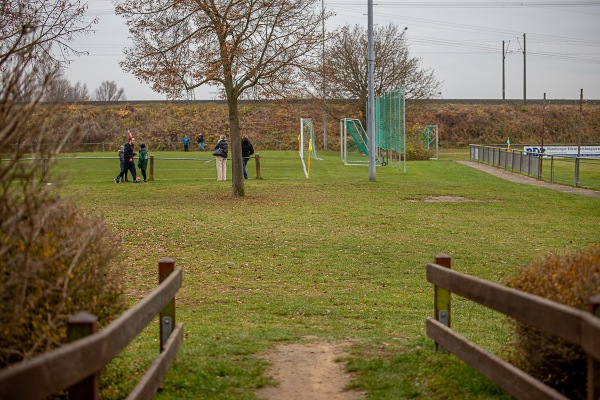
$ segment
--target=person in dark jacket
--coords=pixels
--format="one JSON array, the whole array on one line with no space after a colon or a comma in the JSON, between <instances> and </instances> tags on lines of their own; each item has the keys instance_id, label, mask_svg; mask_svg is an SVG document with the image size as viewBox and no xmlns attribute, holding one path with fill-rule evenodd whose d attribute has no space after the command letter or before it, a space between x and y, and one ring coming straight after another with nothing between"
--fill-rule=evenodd
<instances>
[{"instance_id":1,"label":"person in dark jacket","mask_svg":"<svg viewBox=\"0 0 600 400\"><path fill-rule=\"evenodd\" d=\"M221 155L216 155L217 175L217 181L226 181L226 166L228 151L228 144L226 140L226 136L221 134L220 139L215 148L215 152L217 149L221 149L222 151Z\"/></svg>"},{"instance_id":2,"label":"person in dark jacket","mask_svg":"<svg viewBox=\"0 0 600 400\"><path fill-rule=\"evenodd\" d=\"M140 146L141 149L139 153L137 166L141 170L143 178L143 182L146 182L147 180L146 170L148 165L149 157L148 153L146 149L146 146L143 142Z\"/></svg>"},{"instance_id":3,"label":"person in dark jacket","mask_svg":"<svg viewBox=\"0 0 600 400\"><path fill-rule=\"evenodd\" d=\"M127 173L126 164L124 156L124 146L120 146L120 148L118 151L118 153L120 161L120 172L115 180L116 183L119 183L121 180L119 177L121 177L123 173L123 171L125 171L123 177L122 177L122 181L128 181L127 177Z\"/></svg>"},{"instance_id":4,"label":"person in dark jacket","mask_svg":"<svg viewBox=\"0 0 600 400\"><path fill-rule=\"evenodd\" d=\"M243 135L242 141L241 144L242 155L243 165L243 173L244 179L248 179L248 177L246 167L251 155L255 153L254 152L253 146L249 140L247 135Z\"/></svg>"},{"instance_id":5,"label":"person in dark jacket","mask_svg":"<svg viewBox=\"0 0 600 400\"><path fill-rule=\"evenodd\" d=\"M128 143L125 144L124 149L124 156L126 165L126 169L122 171L116 179L115 177L115 183L119 183L119 181L123 176L128 169L131 174L134 183L139 183L139 181L136 177L136 169L134 159L136 155L134 151L134 142L135 140L132 134L128 130Z\"/></svg>"}]
</instances>

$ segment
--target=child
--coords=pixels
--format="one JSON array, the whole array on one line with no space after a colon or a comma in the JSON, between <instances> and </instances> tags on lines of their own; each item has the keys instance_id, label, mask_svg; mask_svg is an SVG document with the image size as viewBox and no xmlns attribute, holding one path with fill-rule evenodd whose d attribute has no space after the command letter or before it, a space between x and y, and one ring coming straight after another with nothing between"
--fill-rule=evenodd
<instances>
[{"instance_id":1,"label":"child","mask_svg":"<svg viewBox=\"0 0 600 400\"><path fill-rule=\"evenodd\" d=\"M124 146L122 145L119 150L118 153L120 161L120 171L119 175L115 179L115 183L119 183L121 175L123 177L123 181L128 181L127 176L127 168L124 156ZM122 172L125 171L124 173Z\"/></svg>"},{"instance_id":2,"label":"child","mask_svg":"<svg viewBox=\"0 0 600 400\"><path fill-rule=\"evenodd\" d=\"M147 180L146 172L149 158L148 153L146 149L146 146L143 142L140 146L141 149L139 153L137 166L141 170L143 177L143 182L146 182Z\"/></svg>"}]
</instances>

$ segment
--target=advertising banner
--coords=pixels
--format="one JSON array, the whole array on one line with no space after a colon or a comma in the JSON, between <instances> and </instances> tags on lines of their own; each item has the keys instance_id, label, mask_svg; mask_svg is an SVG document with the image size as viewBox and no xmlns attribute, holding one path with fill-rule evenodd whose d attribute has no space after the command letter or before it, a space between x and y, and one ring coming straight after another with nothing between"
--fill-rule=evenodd
<instances>
[{"instance_id":1,"label":"advertising banner","mask_svg":"<svg viewBox=\"0 0 600 400\"><path fill-rule=\"evenodd\" d=\"M561 156L576 157L578 152L578 146L544 146L543 150L540 146L526 146L522 149L528 154L538 155L541 153L547 156L551 155L556 156ZM600 146L580 146L580 157L600 157Z\"/></svg>"}]
</instances>

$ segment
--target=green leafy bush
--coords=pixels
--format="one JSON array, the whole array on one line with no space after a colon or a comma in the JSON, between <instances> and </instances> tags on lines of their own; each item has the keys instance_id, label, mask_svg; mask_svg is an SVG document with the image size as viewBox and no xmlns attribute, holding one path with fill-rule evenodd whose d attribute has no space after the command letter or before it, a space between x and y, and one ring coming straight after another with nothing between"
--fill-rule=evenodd
<instances>
[{"instance_id":1,"label":"green leafy bush","mask_svg":"<svg viewBox=\"0 0 600 400\"><path fill-rule=\"evenodd\" d=\"M576 254L552 255L539 262L534 262L522 268L514 279L508 284L512 287L581 310L588 310L589 297L600 293L600 245L595 245ZM586 381L587 361L585 353L580 347L516 321L512 321L515 330L511 361L534 377L573 399L586 399Z\"/></svg>"}]
</instances>

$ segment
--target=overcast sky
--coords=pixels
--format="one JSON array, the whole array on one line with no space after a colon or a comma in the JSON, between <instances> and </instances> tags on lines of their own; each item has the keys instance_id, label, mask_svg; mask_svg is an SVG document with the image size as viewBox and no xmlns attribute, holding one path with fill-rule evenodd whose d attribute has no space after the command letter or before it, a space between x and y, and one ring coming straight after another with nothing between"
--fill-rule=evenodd
<instances>
[{"instance_id":1,"label":"overcast sky","mask_svg":"<svg viewBox=\"0 0 600 400\"><path fill-rule=\"evenodd\" d=\"M600 99L600 1L474 1L414 1L374 0L374 25L395 24L402 29L406 27L410 55L421 59L421 67L433 70L438 80L442 81L441 97L445 99L502 99L502 42L505 42L505 98L510 99L522 99L524 95L524 61L523 46L525 41L526 93L527 99L542 99L545 92L548 99L579 99L580 89L584 89L584 99ZM66 74L72 83L80 82L87 85L90 94L104 81L115 81L119 87L123 87L128 100L158 100L166 98L121 69L117 63L124 58L121 50L130 43L127 29L122 19L114 15L114 7L111 0L88 0L88 19L99 17L100 23L94 26L96 33L76 39L74 48L89 52L89 56L82 56L72 62ZM337 15L326 23L326 29L331 30L346 24L367 26L367 0L324 0L324 7ZM197 92L196 99L215 99L210 87Z\"/></svg>"}]
</instances>

